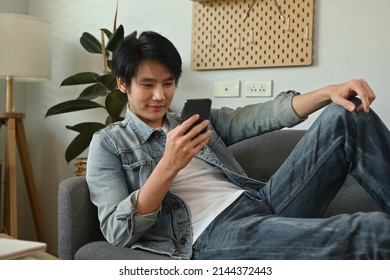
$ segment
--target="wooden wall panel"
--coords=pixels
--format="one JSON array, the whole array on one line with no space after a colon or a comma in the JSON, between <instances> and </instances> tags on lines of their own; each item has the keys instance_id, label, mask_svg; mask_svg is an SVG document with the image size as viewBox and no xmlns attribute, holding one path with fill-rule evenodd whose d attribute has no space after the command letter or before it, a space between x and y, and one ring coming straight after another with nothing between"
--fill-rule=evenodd
<instances>
[{"instance_id":1,"label":"wooden wall panel","mask_svg":"<svg viewBox=\"0 0 390 280\"><path fill-rule=\"evenodd\" d=\"M278 0L276 5L274 0L215 0L211 1L193 2L192 37L192 69L198 70L240 68L276 67L312 65L312 47L314 8L314 0Z\"/></svg>"}]
</instances>

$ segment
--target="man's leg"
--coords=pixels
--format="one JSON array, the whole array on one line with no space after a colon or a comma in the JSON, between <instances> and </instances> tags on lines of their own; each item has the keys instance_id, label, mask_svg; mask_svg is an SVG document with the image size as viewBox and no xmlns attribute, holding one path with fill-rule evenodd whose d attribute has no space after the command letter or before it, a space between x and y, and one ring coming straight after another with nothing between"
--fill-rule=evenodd
<instances>
[{"instance_id":1,"label":"man's leg","mask_svg":"<svg viewBox=\"0 0 390 280\"><path fill-rule=\"evenodd\" d=\"M352 175L386 212L390 214L390 134L388 129L373 111L369 113L357 112L352 113L337 105L331 104L324 111L307 132L286 161L259 193L263 197L269 202L275 214L287 217L320 217L343 183L347 174ZM359 102L358 98L353 101Z\"/></svg>"},{"instance_id":2,"label":"man's leg","mask_svg":"<svg viewBox=\"0 0 390 280\"><path fill-rule=\"evenodd\" d=\"M194 244L193 259L390 259L390 215L381 212L340 215L325 219L311 217L320 217L343 183L347 174L351 174L377 201L386 211L390 213L390 133L375 113L351 113L333 104L328 106L308 131L283 165L259 193L260 198L256 199L248 194L244 194L213 221Z\"/></svg>"},{"instance_id":3,"label":"man's leg","mask_svg":"<svg viewBox=\"0 0 390 280\"><path fill-rule=\"evenodd\" d=\"M250 195L245 193L215 219L200 236L193 246L193 259L324 259L390 259L390 224L389 215L381 212L365 213L359 213L351 215L338 215L327 219L291 218L273 215L266 204Z\"/></svg>"}]
</instances>

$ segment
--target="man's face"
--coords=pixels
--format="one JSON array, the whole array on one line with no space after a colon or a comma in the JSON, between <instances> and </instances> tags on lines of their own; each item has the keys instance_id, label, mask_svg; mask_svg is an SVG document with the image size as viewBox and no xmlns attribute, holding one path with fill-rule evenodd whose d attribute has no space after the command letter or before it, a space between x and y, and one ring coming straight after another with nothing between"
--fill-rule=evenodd
<instances>
[{"instance_id":1,"label":"man's face","mask_svg":"<svg viewBox=\"0 0 390 280\"><path fill-rule=\"evenodd\" d=\"M148 125L155 128L162 127L164 116L169 108L175 93L175 79L171 72L161 63L154 61L144 61L139 66L137 73L132 79L130 88L127 88L118 77L117 81L120 91L127 93L129 105L132 112L136 115Z\"/></svg>"}]
</instances>

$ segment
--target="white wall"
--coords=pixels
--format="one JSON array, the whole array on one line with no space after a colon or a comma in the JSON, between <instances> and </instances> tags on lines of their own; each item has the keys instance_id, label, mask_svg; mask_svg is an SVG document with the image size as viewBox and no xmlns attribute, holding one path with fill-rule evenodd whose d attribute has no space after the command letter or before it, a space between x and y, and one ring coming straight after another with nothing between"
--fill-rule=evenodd
<instances>
[{"instance_id":1,"label":"white wall","mask_svg":"<svg viewBox=\"0 0 390 280\"><path fill-rule=\"evenodd\" d=\"M173 109L178 110L185 99L191 97L211 97L215 107L226 106L236 107L255 102L261 102L268 99L238 98L213 98L213 83L217 80L274 80L274 94L287 89L292 89L305 92L333 83L341 82L354 78L365 78L371 85L377 95L377 100L372 107L381 115L385 123L390 127L390 112L386 106L390 101L390 97L387 93L388 69L390 62L390 34L388 30L390 26L390 1L386 0L367 1L363 0L316 0L315 9L314 64L308 67L272 68L197 72L190 69L192 3L188 0L121 0L119 4L119 13L118 22L124 25L126 34L132 31L154 30L162 33L172 40L182 55L184 73L173 103ZM30 0L30 14L48 19L53 23L53 68L52 81L41 84L28 85L28 92L25 96L27 117L26 122L28 140L34 168L48 241L51 251L57 252L57 186L60 181L73 175L74 167L64 161L65 149L75 135L65 129L65 125L77 123L83 118L102 120L98 110L85 113L70 114L44 118L46 111L50 106L78 95L78 90L67 88L59 88L59 84L65 77L79 71L90 70L101 72L100 57L88 54L80 46L78 40L83 31L87 31L99 37L99 29L103 27L111 29L116 4L116 0L82 0L78 1L58 0ZM30 223L20 224L20 229L25 238L35 238ZM315 117L315 115L298 128L307 128ZM0 11L12 1L1 0ZM28 208L21 214L28 218Z\"/></svg>"}]
</instances>

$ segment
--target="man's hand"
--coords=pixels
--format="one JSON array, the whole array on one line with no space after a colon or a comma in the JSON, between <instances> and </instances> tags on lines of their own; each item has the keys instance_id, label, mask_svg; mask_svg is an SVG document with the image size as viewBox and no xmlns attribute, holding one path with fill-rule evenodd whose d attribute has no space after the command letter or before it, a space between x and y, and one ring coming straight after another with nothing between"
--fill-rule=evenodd
<instances>
[{"instance_id":1,"label":"man's hand","mask_svg":"<svg viewBox=\"0 0 390 280\"><path fill-rule=\"evenodd\" d=\"M369 112L369 108L376 96L366 81L361 79L357 79L344 83L331 85L309 93L293 97L293 107L297 115L303 118L320 109L332 102L341 106L350 111L362 111ZM362 102L358 107L348 99L353 96L358 96Z\"/></svg>"},{"instance_id":2,"label":"man's hand","mask_svg":"<svg viewBox=\"0 0 390 280\"><path fill-rule=\"evenodd\" d=\"M361 79L356 79L358 80L353 80L345 83L332 86L330 87L334 87L329 92L330 99L335 103L345 108L351 112L355 110L358 111L362 111L369 112L369 108L372 103L376 97L374 93L370 87L367 82ZM353 96L359 96L362 102L358 107L352 102L347 99Z\"/></svg>"},{"instance_id":3,"label":"man's hand","mask_svg":"<svg viewBox=\"0 0 390 280\"><path fill-rule=\"evenodd\" d=\"M162 201L178 172L188 164L191 160L207 143L212 133L210 129L204 133L199 134L202 129L206 128L209 122L207 119L192 129L186 134L184 134L191 126L195 121L199 119L199 115L195 115L184 122L168 133L164 155L143 186L140 190L137 203L137 209L140 214L144 214L151 213L159 209Z\"/></svg>"},{"instance_id":4,"label":"man's hand","mask_svg":"<svg viewBox=\"0 0 390 280\"><path fill-rule=\"evenodd\" d=\"M210 130L200 134L201 131L208 126L209 121L207 119L201 123L193 128L185 134L185 133L191 126L194 123L199 119L199 115L195 115L185 121L174 129L168 133L166 145L164 155L162 159L174 169L178 171L185 167L191 160L207 143L212 133Z\"/></svg>"}]
</instances>

